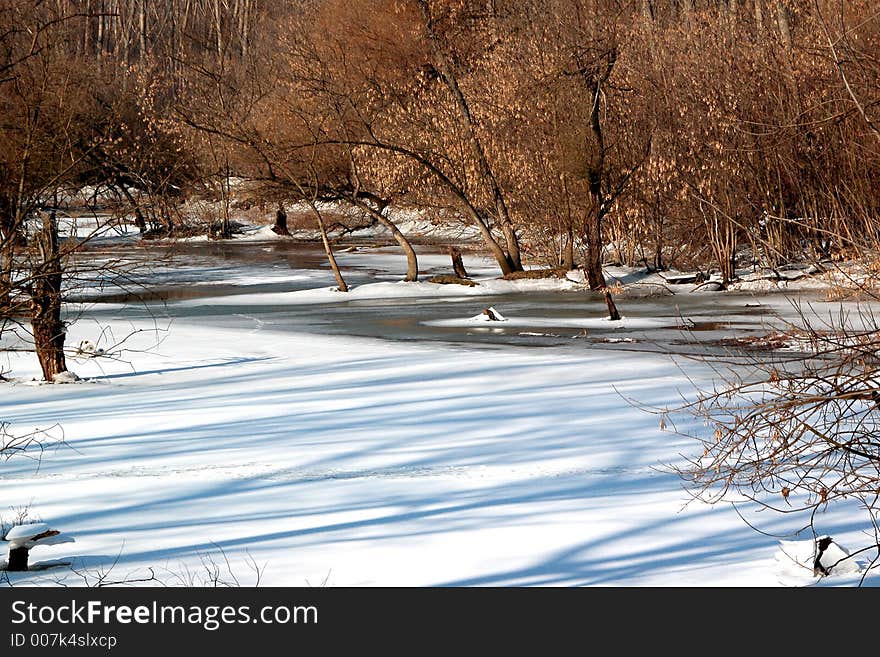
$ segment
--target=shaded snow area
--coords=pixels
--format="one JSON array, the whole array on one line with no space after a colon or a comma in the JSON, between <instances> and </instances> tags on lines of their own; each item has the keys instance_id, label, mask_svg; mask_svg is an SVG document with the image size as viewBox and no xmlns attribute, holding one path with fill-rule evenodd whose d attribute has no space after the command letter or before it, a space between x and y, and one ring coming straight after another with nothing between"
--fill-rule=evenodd
<instances>
[{"instance_id":1,"label":"shaded snow area","mask_svg":"<svg viewBox=\"0 0 880 657\"><path fill-rule=\"evenodd\" d=\"M115 579L144 576L151 567L159 579L173 583L180 573L197 571L205 558L228 563L243 584L254 583L248 563L264 566L263 585L774 585L785 582L776 558L777 542L748 528L730 507L690 504L678 478L663 467L695 449L689 441L659 430L657 418L626 403L625 397L660 406L693 389L675 363L666 356L595 350L524 349L410 344L367 339L269 332L249 324L222 329L181 319L154 350L136 355L136 368L101 358L80 358L72 366L83 380L70 386L6 384L0 403L0 415L20 431L38 427L67 442L63 447L48 440L41 464L19 457L4 463L0 491L3 507L29 505L33 515L76 536L76 544L43 547L37 559L71 560L79 571L112 568ZM10 576L16 584L83 583L63 567ZM860 539L861 518L855 513L831 521L829 530L846 545ZM19 377L36 376L32 354L12 354L10 363ZM791 531L786 518L768 518L764 530ZM132 347L149 347L154 334L136 334ZM73 345L88 336L75 324L68 339ZM706 383L710 372L689 368L689 375Z\"/></svg>"},{"instance_id":2,"label":"shaded snow area","mask_svg":"<svg viewBox=\"0 0 880 657\"><path fill-rule=\"evenodd\" d=\"M40 429L44 450L0 462L0 518L8 524L24 506L35 520L76 537L76 543L41 544L32 564L55 567L9 576L13 584L84 584L81 575L112 571L111 581L157 577L152 583L186 584L209 563L225 564L243 586L255 583L254 564L262 570L262 585L394 586L449 585L829 585L858 583L865 560L865 511L845 506L818 515L815 528L834 538L815 576L816 542L801 532L803 518L758 512L748 504L708 506L693 501L673 469L701 448L697 442L660 429L660 419L636 406L673 407L718 382L718 373L708 364L664 354L692 326L694 341L764 333L798 314L787 297L689 294L695 285L661 284L669 295L653 297L657 275L617 267L609 272L619 284L646 284L647 295L619 295L623 321L609 322L601 295L589 295L577 279L499 280L492 260L469 253L464 261L477 286L401 283L406 259L393 249L355 249L338 255L353 291L339 294L317 248L281 241L243 240L233 255L209 243L178 246L167 258L129 276L157 299L132 302L114 280L79 291L86 318L70 325L68 385L42 385L33 352L0 353L0 369L16 378L0 387L0 417L19 436ZM448 254L420 253L422 276L450 272ZM695 420L675 419L679 431L707 431Z\"/></svg>"}]
</instances>

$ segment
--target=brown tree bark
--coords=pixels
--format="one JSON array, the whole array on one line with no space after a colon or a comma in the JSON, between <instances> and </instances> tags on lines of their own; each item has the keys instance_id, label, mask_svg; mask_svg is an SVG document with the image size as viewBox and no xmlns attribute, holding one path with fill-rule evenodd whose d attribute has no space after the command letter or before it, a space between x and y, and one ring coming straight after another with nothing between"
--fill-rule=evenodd
<instances>
[{"instance_id":1,"label":"brown tree bark","mask_svg":"<svg viewBox=\"0 0 880 657\"><path fill-rule=\"evenodd\" d=\"M65 334L64 325L61 319L61 299L62 269L59 251L56 215L54 210L47 214L43 214L42 226L38 239L37 246L39 259L32 272L33 281L29 288L33 315L31 321L35 348L44 379L50 382L59 374L67 370L64 352Z\"/></svg>"},{"instance_id":2,"label":"brown tree bark","mask_svg":"<svg viewBox=\"0 0 880 657\"><path fill-rule=\"evenodd\" d=\"M133 207L135 215L135 221L140 233L144 234L147 230L146 222L141 209L140 205L128 189L123 179L117 179L116 183L117 187L122 193Z\"/></svg>"},{"instance_id":3,"label":"brown tree bark","mask_svg":"<svg viewBox=\"0 0 880 657\"><path fill-rule=\"evenodd\" d=\"M563 247L563 251L560 265L569 271L575 269L574 258L574 232L570 223L567 227L565 237L565 243Z\"/></svg>"},{"instance_id":4,"label":"brown tree bark","mask_svg":"<svg viewBox=\"0 0 880 657\"><path fill-rule=\"evenodd\" d=\"M135 211L135 217L136 225L140 233L143 234L147 231L146 221L140 208L136 206Z\"/></svg>"},{"instance_id":5,"label":"brown tree bark","mask_svg":"<svg viewBox=\"0 0 880 657\"><path fill-rule=\"evenodd\" d=\"M2 317L12 309L12 258L11 249L4 249L4 253L0 253L0 322L4 321Z\"/></svg>"},{"instance_id":6,"label":"brown tree bark","mask_svg":"<svg viewBox=\"0 0 880 657\"><path fill-rule=\"evenodd\" d=\"M587 171L589 183L592 208L587 217L586 233L587 249L585 269L590 290L600 290L606 287L602 266L602 237L601 228L603 219L608 210L604 184L606 160L606 148L602 126L601 105L602 87L609 78L617 58L617 52L613 50L608 55L604 67L600 68L601 64L595 63L582 72L591 93L592 104L590 118L590 127L595 143L595 150L590 160Z\"/></svg>"},{"instance_id":7,"label":"brown tree bark","mask_svg":"<svg viewBox=\"0 0 880 657\"><path fill-rule=\"evenodd\" d=\"M309 205L316 219L326 256L337 283L338 288L340 292L348 292L349 290L337 262L331 246L324 221L320 211L315 207L314 203L310 203Z\"/></svg>"},{"instance_id":8,"label":"brown tree bark","mask_svg":"<svg viewBox=\"0 0 880 657\"><path fill-rule=\"evenodd\" d=\"M602 266L603 262L601 228L602 213L598 206L591 211L586 224L586 240L585 271L588 284L591 290L600 290L606 287L606 283Z\"/></svg>"},{"instance_id":9,"label":"brown tree bark","mask_svg":"<svg viewBox=\"0 0 880 657\"><path fill-rule=\"evenodd\" d=\"M416 252L407 238L399 229L394 222L389 219L381 209L377 209L360 199L355 198L350 201L356 206L367 213L390 231L393 237L403 251L407 259L407 273L404 280L408 282L414 282L418 281L418 261Z\"/></svg>"},{"instance_id":10,"label":"brown tree bark","mask_svg":"<svg viewBox=\"0 0 880 657\"><path fill-rule=\"evenodd\" d=\"M788 9L782 0L777 0L776 4L777 16L777 23L781 39L786 49L791 50L792 45L792 41L789 16L789 11Z\"/></svg>"},{"instance_id":11,"label":"brown tree bark","mask_svg":"<svg viewBox=\"0 0 880 657\"><path fill-rule=\"evenodd\" d=\"M613 321L618 321L622 319L617 308L610 290L607 287L603 289L604 298L609 315L609 319Z\"/></svg>"},{"instance_id":12,"label":"brown tree bark","mask_svg":"<svg viewBox=\"0 0 880 657\"><path fill-rule=\"evenodd\" d=\"M453 269L455 276L465 279L469 277L467 273L463 262L462 255L459 249L453 246L449 246L448 251L451 257Z\"/></svg>"},{"instance_id":13,"label":"brown tree bark","mask_svg":"<svg viewBox=\"0 0 880 657\"><path fill-rule=\"evenodd\" d=\"M11 307L13 256L15 240L10 204L5 196L0 195L0 314Z\"/></svg>"},{"instance_id":14,"label":"brown tree bark","mask_svg":"<svg viewBox=\"0 0 880 657\"><path fill-rule=\"evenodd\" d=\"M279 235L286 236L290 236L290 234L287 222L288 218L283 206L284 205L279 205L275 215L275 222L272 228L273 232Z\"/></svg>"}]
</instances>

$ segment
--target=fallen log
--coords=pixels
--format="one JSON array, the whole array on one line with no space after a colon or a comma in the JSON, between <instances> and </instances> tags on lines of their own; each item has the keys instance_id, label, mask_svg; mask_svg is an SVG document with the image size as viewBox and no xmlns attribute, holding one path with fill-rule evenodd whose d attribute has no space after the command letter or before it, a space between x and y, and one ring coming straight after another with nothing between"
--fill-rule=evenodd
<instances>
[{"instance_id":1,"label":"fallen log","mask_svg":"<svg viewBox=\"0 0 880 657\"><path fill-rule=\"evenodd\" d=\"M469 287L474 287L478 285L477 283L469 279L451 275L438 275L427 279L427 282L437 284L442 284L446 285L451 284L461 285Z\"/></svg>"}]
</instances>

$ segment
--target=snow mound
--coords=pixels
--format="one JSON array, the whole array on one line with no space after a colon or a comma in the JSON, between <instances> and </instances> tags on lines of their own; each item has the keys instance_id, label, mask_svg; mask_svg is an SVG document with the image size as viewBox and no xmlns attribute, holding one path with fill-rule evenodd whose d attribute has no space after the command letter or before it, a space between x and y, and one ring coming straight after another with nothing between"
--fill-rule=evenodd
<instances>
[{"instance_id":1,"label":"snow mound","mask_svg":"<svg viewBox=\"0 0 880 657\"><path fill-rule=\"evenodd\" d=\"M505 317L493 307L485 308L482 313L471 318L471 320L482 323L485 322L505 322L509 320Z\"/></svg>"},{"instance_id":2,"label":"snow mound","mask_svg":"<svg viewBox=\"0 0 880 657\"><path fill-rule=\"evenodd\" d=\"M38 547L55 545L75 542L74 538L53 529L47 524L43 522L35 522L15 526L6 534L5 539L9 544L10 550L24 548L29 550Z\"/></svg>"},{"instance_id":3,"label":"snow mound","mask_svg":"<svg viewBox=\"0 0 880 657\"><path fill-rule=\"evenodd\" d=\"M255 241L276 241L290 238L276 233L272 230L273 224L260 226L248 225L243 227L240 234L233 235L233 239L240 242Z\"/></svg>"},{"instance_id":4,"label":"snow mound","mask_svg":"<svg viewBox=\"0 0 880 657\"><path fill-rule=\"evenodd\" d=\"M775 556L778 573L783 581L794 584L814 581L818 578L859 574L861 570L860 566L847 549L839 545L826 535L813 540L791 541L780 541L778 550Z\"/></svg>"},{"instance_id":5,"label":"snow mound","mask_svg":"<svg viewBox=\"0 0 880 657\"><path fill-rule=\"evenodd\" d=\"M57 374L53 377L52 382L58 384L68 384L78 382L81 378L71 371L66 371Z\"/></svg>"},{"instance_id":6,"label":"snow mound","mask_svg":"<svg viewBox=\"0 0 880 657\"><path fill-rule=\"evenodd\" d=\"M4 541L11 541L23 539L28 539L50 530L49 525L43 522L37 522L13 526L4 537Z\"/></svg>"}]
</instances>

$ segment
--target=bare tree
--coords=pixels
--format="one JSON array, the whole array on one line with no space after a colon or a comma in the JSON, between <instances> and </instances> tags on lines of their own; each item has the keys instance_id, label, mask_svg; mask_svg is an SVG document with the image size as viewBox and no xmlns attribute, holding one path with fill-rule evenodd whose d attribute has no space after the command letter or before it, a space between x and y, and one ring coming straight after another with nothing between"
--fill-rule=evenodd
<instances>
[{"instance_id":1,"label":"bare tree","mask_svg":"<svg viewBox=\"0 0 880 657\"><path fill-rule=\"evenodd\" d=\"M855 331L850 325L803 315L801 326L793 327L783 338L790 346L803 352L802 357L769 358L765 353L745 367L728 370L715 390L704 392L696 401L672 411L693 414L705 422L710 431L693 434L703 452L679 472L695 486L694 496L709 503L745 498L774 513L797 516L814 537L822 533L822 510L855 501L865 512L867 535L871 537L853 553L870 556L869 570L880 566L880 529L877 516L880 505L880 443L877 432L880 425L880 363L876 355L880 346L880 327L867 309L859 318L864 327ZM743 377L736 374L737 370L749 372Z\"/></svg>"}]
</instances>

